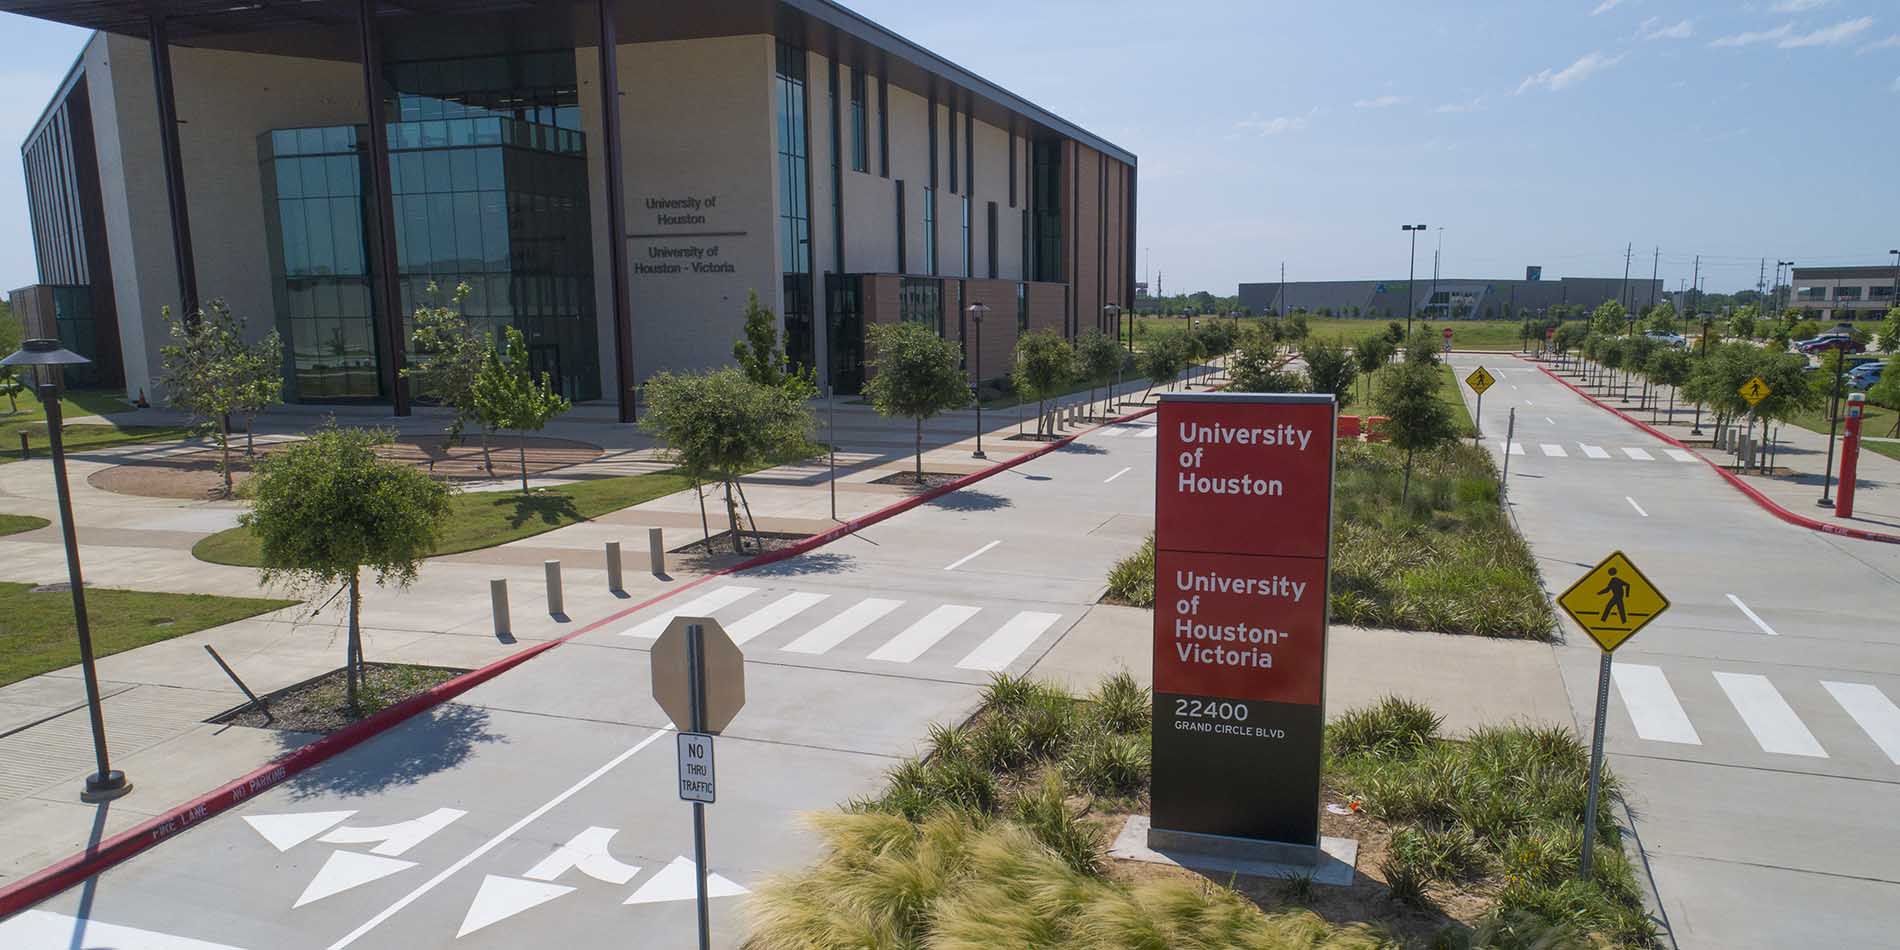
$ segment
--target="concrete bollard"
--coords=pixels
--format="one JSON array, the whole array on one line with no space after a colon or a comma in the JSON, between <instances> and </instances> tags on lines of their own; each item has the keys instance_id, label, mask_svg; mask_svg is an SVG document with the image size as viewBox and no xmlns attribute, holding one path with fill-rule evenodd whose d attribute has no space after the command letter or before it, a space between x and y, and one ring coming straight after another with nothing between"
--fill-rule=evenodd
<instances>
[{"instance_id":1,"label":"concrete bollard","mask_svg":"<svg viewBox=\"0 0 1900 950\"><path fill-rule=\"evenodd\" d=\"M550 615L564 615L564 609L561 572L561 562L557 560L545 560L544 565L548 610Z\"/></svg>"},{"instance_id":2,"label":"concrete bollard","mask_svg":"<svg viewBox=\"0 0 1900 950\"><path fill-rule=\"evenodd\" d=\"M664 576L666 572L666 551L663 538L663 529L659 527L650 527L648 533L651 572L657 576Z\"/></svg>"},{"instance_id":3,"label":"concrete bollard","mask_svg":"<svg viewBox=\"0 0 1900 950\"><path fill-rule=\"evenodd\" d=\"M490 585L494 632L499 637L511 635L509 603L506 578L491 579Z\"/></svg>"},{"instance_id":4,"label":"concrete bollard","mask_svg":"<svg viewBox=\"0 0 1900 950\"><path fill-rule=\"evenodd\" d=\"M623 592L623 580L622 563L620 541L607 541L605 545L605 555L608 585L609 592Z\"/></svg>"}]
</instances>

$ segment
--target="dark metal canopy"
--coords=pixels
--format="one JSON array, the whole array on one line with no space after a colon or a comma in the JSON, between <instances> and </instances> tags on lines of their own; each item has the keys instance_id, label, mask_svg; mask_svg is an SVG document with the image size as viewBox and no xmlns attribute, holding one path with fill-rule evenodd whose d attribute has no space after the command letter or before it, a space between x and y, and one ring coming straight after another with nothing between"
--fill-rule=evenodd
<instances>
[{"instance_id":1,"label":"dark metal canopy","mask_svg":"<svg viewBox=\"0 0 1900 950\"><path fill-rule=\"evenodd\" d=\"M620 44L769 33L859 68L917 94L956 104L987 123L1028 135L1044 132L1067 136L1129 165L1136 164L1135 155L976 75L831 0L700 0L696 2L612 0ZM357 0L0 0L0 10L101 31L146 38L153 12L162 12L174 45L348 61L358 59ZM372 0L381 28L393 44L410 37L452 50L492 51L497 43L514 46L595 45L599 34L593 3L582 0Z\"/></svg>"},{"instance_id":2,"label":"dark metal canopy","mask_svg":"<svg viewBox=\"0 0 1900 950\"><path fill-rule=\"evenodd\" d=\"M65 349L57 339L36 338L23 341L20 350L0 359L0 366L59 366L87 364L92 361L83 356Z\"/></svg>"}]
</instances>

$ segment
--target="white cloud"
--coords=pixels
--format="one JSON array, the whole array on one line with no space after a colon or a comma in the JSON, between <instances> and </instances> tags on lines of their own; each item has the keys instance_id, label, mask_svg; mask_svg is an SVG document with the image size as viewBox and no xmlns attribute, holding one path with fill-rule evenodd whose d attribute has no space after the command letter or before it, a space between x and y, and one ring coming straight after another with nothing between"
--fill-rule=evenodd
<instances>
[{"instance_id":1,"label":"white cloud","mask_svg":"<svg viewBox=\"0 0 1900 950\"><path fill-rule=\"evenodd\" d=\"M1301 131L1307 128L1311 117L1318 114L1318 107L1314 108L1304 115L1262 118L1256 114L1247 119L1236 122L1234 126L1235 130L1253 132L1263 137Z\"/></svg>"},{"instance_id":2,"label":"white cloud","mask_svg":"<svg viewBox=\"0 0 1900 950\"><path fill-rule=\"evenodd\" d=\"M1483 107L1484 97L1480 96L1465 102L1452 102L1439 105L1434 111L1443 114L1468 113L1478 111Z\"/></svg>"},{"instance_id":3,"label":"white cloud","mask_svg":"<svg viewBox=\"0 0 1900 950\"><path fill-rule=\"evenodd\" d=\"M1362 109L1373 109L1386 108L1403 104L1411 100L1407 97L1387 94L1373 98L1361 99L1354 102L1354 107Z\"/></svg>"},{"instance_id":4,"label":"white cloud","mask_svg":"<svg viewBox=\"0 0 1900 950\"><path fill-rule=\"evenodd\" d=\"M1819 8L1828 4L1832 0L1782 0L1770 8L1773 12L1782 13L1798 13Z\"/></svg>"},{"instance_id":5,"label":"white cloud","mask_svg":"<svg viewBox=\"0 0 1900 950\"><path fill-rule=\"evenodd\" d=\"M1645 41L1672 39L1687 39L1693 35L1693 21L1686 18L1674 24L1665 25L1659 16L1646 19L1639 27L1638 37Z\"/></svg>"},{"instance_id":6,"label":"white cloud","mask_svg":"<svg viewBox=\"0 0 1900 950\"><path fill-rule=\"evenodd\" d=\"M1708 46L1715 47L1740 47L1786 39L1793 32L1793 23L1787 23L1768 31L1748 32L1720 37L1712 41Z\"/></svg>"},{"instance_id":7,"label":"white cloud","mask_svg":"<svg viewBox=\"0 0 1900 950\"><path fill-rule=\"evenodd\" d=\"M1851 40L1871 27L1875 18L1867 16L1842 22L1807 33L1785 38L1778 45L1782 48L1798 48L1841 45Z\"/></svg>"},{"instance_id":8,"label":"white cloud","mask_svg":"<svg viewBox=\"0 0 1900 950\"><path fill-rule=\"evenodd\" d=\"M1527 77L1516 90L1516 94L1521 94L1529 90L1541 87L1553 91L1558 91L1580 82L1598 72L1613 66L1621 60L1625 54L1607 58L1600 52L1592 51L1561 70L1546 69Z\"/></svg>"},{"instance_id":9,"label":"white cloud","mask_svg":"<svg viewBox=\"0 0 1900 950\"><path fill-rule=\"evenodd\" d=\"M1900 34L1894 34L1884 39L1864 45L1857 50L1858 55L1877 50L1891 48L1900 48Z\"/></svg>"},{"instance_id":10,"label":"white cloud","mask_svg":"<svg viewBox=\"0 0 1900 950\"><path fill-rule=\"evenodd\" d=\"M1614 9L1630 0L1601 0L1598 6L1593 9L1589 15L1596 16Z\"/></svg>"}]
</instances>

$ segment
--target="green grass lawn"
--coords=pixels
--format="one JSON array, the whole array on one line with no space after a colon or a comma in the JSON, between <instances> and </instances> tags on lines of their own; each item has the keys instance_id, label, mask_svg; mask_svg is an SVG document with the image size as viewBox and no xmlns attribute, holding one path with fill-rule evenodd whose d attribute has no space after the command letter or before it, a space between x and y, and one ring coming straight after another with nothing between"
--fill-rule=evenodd
<instances>
[{"instance_id":1,"label":"green grass lawn","mask_svg":"<svg viewBox=\"0 0 1900 950\"><path fill-rule=\"evenodd\" d=\"M1475 432L1470 412L1462 397L1463 382L1450 366L1441 366L1438 396L1450 409L1455 423L1463 438L1470 438ZM1374 397L1386 374L1397 368L1396 364L1383 371L1369 384L1363 378L1354 382L1352 389L1352 401L1341 409L1342 414L1355 414L1367 416L1376 414Z\"/></svg>"},{"instance_id":2,"label":"green grass lawn","mask_svg":"<svg viewBox=\"0 0 1900 950\"><path fill-rule=\"evenodd\" d=\"M39 529L50 524L48 520L37 516L6 514L0 514L0 536L15 534Z\"/></svg>"},{"instance_id":3,"label":"green grass lawn","mask_svg":"<svg viewBox=\"0 0 1900 950\"><path fill-rule=\"evenodd\" d=\"M525 496L517 491L471 492L454 494L443 535L434 553L444 555L490 547L560 528L691 487L691 481L682 475L665 472L578 482L556 488L539 489ZM262 565L258 543L250 530L239 526L201 539L191 553L200 560L235 566L258 567Z\"/></svg>"},{"instance_id":4,"label":"green grass lawn","mask_svg":"<svg viewBox=\"0 0 1900 950\"><path fill-rule=\"evenodd\" d=\"M298 601L130 591L88 587L85 594L96 656L105 656L290 606ZM0 686L75 664L79 658L71 595L65 590L31 594L31 584L0 582Z\"/></svg>"},{"instance_id":5,"label":"green grass lawn","mask_svg":"<svg viewBox=\"0 0 1900 950\"><path fill-rule=\"evenodd\" d=\"M190 428L174 426L118 426L100 423L68 424L62 429L65 449L72 451L122 444L185 438L192 434ZM44 407L36 397L24 395L18 399L16 412L6 412L10 406L0 404L0 464L19 460L19 440L21 431L26 433L35 457L43 456L49 449ZM67 392L61 399L62 415L67 419L124 411L129 408L117 393L88 390Z\"/></svg>"},{"instance_id":6,"label":"green grass lawn","mask_svg":"<svg viewBox=\"0 0 1900 950\"><path fill-rule=\"evenodd\" d=\"M1870 404L1865 406L1862 428L1862 436L1887 437L1892 435L1896 419L1895 411ZM1823 435L1829 432L1829 420L1823 408L1802 413L1789 420L1794 424ZM1870 441L1863 439L1861 448L1900 461L1900 443Z\"/></svg>"},{"instance_id":7,"label":"green grass lawn","mask_svg":"<svg viewBox=\"0 0 1900 950\"><path fill-rule=\"evenodd\" d=\"M1518 321L1502 320L1474 321L1462 320L1431 324L1439 331L1449 325L1454 331L1454 347L1463 350L1519 351L1522 324ZM1390 320L1386 318L1322 318L1308 315L1309 335L1334 339L1347 343L1354 342L1376 328L1384 328ZM1189 326L1189 320L1177 318L1142 317L1138 342L1148 334L1165 328L1184 329ZM1242 325L1264 318L1241 318ZM1424 324L1424 320L1414 320L1414 329ZM1402 316L1397 322L1404 323Z\"/></svg>"}]
</instances>

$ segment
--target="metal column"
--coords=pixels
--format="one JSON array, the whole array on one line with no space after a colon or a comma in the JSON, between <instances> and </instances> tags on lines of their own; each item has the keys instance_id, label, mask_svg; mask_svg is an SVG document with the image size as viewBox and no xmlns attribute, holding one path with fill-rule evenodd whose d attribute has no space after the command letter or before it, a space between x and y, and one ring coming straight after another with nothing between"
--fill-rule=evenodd
<instances>
[{"instance_id":1,"label":"metal column","mask_svg":"<svg viewBox=\"0 0 1900 950\"><path fill-rule=\"evenodd\" d=\"M626 255L626 233L617 57L617 27L613 0L597 0L598 42L602 131L605 142L605 196L610 263L609 267L615 347L618 417L621 423L634 423L637 409L629 294L630 285Z\"/></svg>"},{"instance_id":2,"label":"metal column","mask_svg":"<svg viewBox=\"0 0 1900 950\"><path fill-rule=\"evenodd\" d=\"M163 169L169 208L177 278L183 319L194 321L199 302L183 172L165 12L156 5L148 18L149 34Z\"/></svg>"},{"instance_id":3,"label":"metal column","mask_svg":"<svg viewBox=\"0 0 1900 950\"><path fill-rule=\"evenodd\" d=\"M368 201L366 205L375 257L371 269L375 277L376 310L381 312L379 348L382 354L383 379L395 416L410 415L408 386L402 375L406 345L393 217L393 195L390 178L387 124L381 78L382 69L380 34L376 24L376 0L359 0L357 17L367 115L367 141Z\"/></svg>"}]
</instances>

